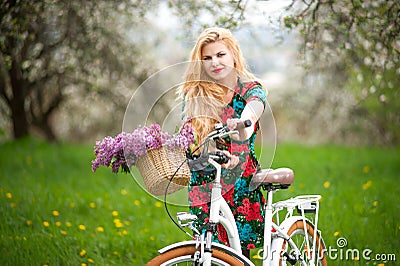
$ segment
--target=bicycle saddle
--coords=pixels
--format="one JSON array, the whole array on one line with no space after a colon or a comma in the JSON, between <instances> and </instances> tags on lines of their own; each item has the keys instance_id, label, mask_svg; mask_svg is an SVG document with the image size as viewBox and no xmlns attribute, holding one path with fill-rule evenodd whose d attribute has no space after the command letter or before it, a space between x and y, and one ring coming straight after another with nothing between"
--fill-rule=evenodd
<instances>
[{"instance_id":1,"label":"bicycle saddle","mask_svg":"<svg viewBox=\"0 0 400 266\"><path fill-rule=\"evenodd\" d=\"M288 168L278 168L276 169L263 169L256 173L256 174L252 179L252 183L259 185L264 185L275 184L288 186L293 183L294 179L294 173L292 169Z\"/></svg>"}]
</instances>

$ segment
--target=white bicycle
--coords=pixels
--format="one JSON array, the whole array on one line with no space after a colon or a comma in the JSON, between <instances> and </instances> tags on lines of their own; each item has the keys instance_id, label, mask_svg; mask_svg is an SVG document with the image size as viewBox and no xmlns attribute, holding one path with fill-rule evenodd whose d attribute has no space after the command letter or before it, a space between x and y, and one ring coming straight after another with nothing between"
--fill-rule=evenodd
<instances>
[{"instance_id":1,"label":"white bicycle","mask_svg":"<svg viewBox=\"0 0 400 266\"><path fill-rule=\"evenodd\" d=\"M262 266L271 265L327 265L325 245L318 227L319 201L321 195L310 195L300 196L286 200L273 203L273 194L280 189L287 189L294 180L294 172L288 168L280 168L278 169L265 169L258 172L253 178L253 184L262 186L267 191L267 202L265 206L264 233L264 243L263 248L258 254L262 261ZM232 213L227 203L221 195L221 164L226 163L228 159L222 152L208 152L209 141L232 134L238 134L237 130L230 131L226 126L219 126L205 138L203 151L197 160L202 160L202 164L211 164L216 170L216 176L212 185L210 213L206 231L203 235L192 225L198 218L190 213L182 212L177 213L177 223L181 228L186 227L194 232L193 240L174 243L157 251L160 254L146 264L150 266L155 265L255 265L242 254L238 230ZM229 247L212 241L212 236L216 229L218 224L222 224L226 230L229 241ZM249 126L249 121L241 122L241 126ZM189 166L199 162L189 161ZM283 217L281 223L279 217Z\"/></svg>"}]
</instances>

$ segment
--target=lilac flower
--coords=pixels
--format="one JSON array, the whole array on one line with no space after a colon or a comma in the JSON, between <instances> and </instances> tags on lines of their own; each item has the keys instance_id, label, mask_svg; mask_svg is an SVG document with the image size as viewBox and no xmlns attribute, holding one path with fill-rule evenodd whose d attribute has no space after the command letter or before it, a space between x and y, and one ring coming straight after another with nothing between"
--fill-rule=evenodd
<instances>
[{"instance_id":1,"label":"lilac flower","mask_svg":"<svg viewBox=\"0 0 400 266\"><path fill-rule=\"evenodd\" d=\"M161 127L157 124L153 124L148 127L145 126L136 128L132 133L122 132L113 138L109 136L105 137L101 141L97 141L95 147L94 151L96 158L92 162L92 171L94 172L101 166L111 167L112 172L116 173L120 170L127 173L130 172L129 167L135 164L136 159L146 154L147 150L160 148L165 145L172 148L178 147L183 150L188 149L190 145L194 143L194 134L193 130L188 123L185 123L177 134L172 136L167 133L161 131Z\"/></svg>"}]
</instances>

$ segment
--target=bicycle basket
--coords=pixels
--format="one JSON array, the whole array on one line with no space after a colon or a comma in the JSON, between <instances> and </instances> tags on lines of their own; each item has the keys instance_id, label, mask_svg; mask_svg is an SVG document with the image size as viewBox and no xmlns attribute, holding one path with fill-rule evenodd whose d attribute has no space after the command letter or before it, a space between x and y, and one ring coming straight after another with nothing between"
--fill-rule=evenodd
<instances>
[{"instance_id":1,"label":"bicycle basket","mask_svg":"<svg viewBox=\"0 0 400 266\"><path fill-rule=\"evenodd\" d=\"M146 189L152 194L156 196L163 196L170 180L177 169L186 158L185 152L179 148L171 148L167 146L163 146L160 148L147 150L146 154L140 157L136 160L135 164L142 176ZM168 188L167 194L170 194L182 189L188 185L190 177L190 169L186 161L180 168L173 178L171 183Z\"/></svg>"}]
</instances>

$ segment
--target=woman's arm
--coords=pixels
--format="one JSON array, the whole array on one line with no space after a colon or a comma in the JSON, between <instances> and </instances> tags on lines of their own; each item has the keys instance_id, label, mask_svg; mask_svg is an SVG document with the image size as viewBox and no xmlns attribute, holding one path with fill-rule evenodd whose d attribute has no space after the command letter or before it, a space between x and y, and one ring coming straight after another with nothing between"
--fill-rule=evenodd
<instances>
[{"instance_id":1,"label":"woman's arm","mask_svg":"<svg viewBox=\"0 0 400 266\"><path fill-rule=\"evenodd\" d=\"M241 141L249 139L252 134L254 133L254 129L255 129L254 125L260 118L264 110L264 105L261 101L257 100L253 100L249 102L248 102L245 107L241 115L241 119L235 119L237 118L227 120L227 126L228 126L230 130L234 130L237 126L238 121L250 120L252 122L252 126L245 128L239 130L239 136L235 135L232 135L231 138L237 140L241 140Z\"/></svg>"}]
</instances>

